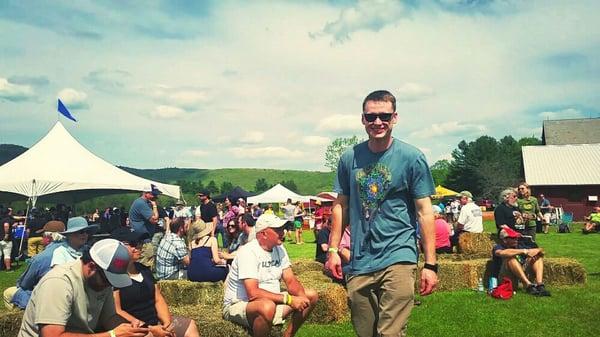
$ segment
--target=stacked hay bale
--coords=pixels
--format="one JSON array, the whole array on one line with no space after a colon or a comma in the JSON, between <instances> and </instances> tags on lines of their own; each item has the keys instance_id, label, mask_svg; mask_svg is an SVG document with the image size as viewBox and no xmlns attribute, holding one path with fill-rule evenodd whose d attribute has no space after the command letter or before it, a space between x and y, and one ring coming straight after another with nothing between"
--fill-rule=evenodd
<instances>
[{"instance_id":1,"label":"stacked hay bale","mask_svg":"<svg viewBox=\"0 0 600 337\"><path fill-rule=\"evenodd\" d=\"M494 246L494 242L490 233L472 233L466 232L459 235L458 248L458 253L460 253L473 258L480 258L489 257Z\"/></svg>"},{"instance_id":2,"label":"stacked hay bale","mask_svg":"<svg viewBox=\"0 0 600 337\"><path fill-rule=\"evenodd\" d=\"M12 337L17 336L20 328L23 315L24 311L15 309L1 312L0 317L0 337Z\"/></svg>"}]
</instances>

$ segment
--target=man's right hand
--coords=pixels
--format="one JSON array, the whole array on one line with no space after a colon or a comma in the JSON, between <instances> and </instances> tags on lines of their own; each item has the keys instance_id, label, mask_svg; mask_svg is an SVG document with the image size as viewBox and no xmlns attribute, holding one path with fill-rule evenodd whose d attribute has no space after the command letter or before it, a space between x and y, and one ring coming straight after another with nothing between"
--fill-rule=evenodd
<instances>
[{"instance_id":1,"label":"man's right hand","mask_svg":"<svg viewBox=\"0 0 600 337\"><path fill-rule=\"evenodd\" d=\"M342 279L342 274L341 259L338 253L329 252L331 253L328 253L328 263L329 269L331 273L334 277L338 279Z\"/></svg>"},{"instance_id":2,"label":"man's right hand","mask_svg":"<svg viewBox=\"0 0 600 337\"><path fill-rule=\"evenodd\" d=\"M169 330L161 325L157 325L155 326L149 326L149 330L153 337L175 337L175 336L174 332Z\"/></svg>"},{"instance_id":3,"label":"man's right hand","mask_svg":"<svg viewBox=\"0 0 600 337\"><path fill-rule=\"evenodd\" d=\"M134 328L130 323L123 323L118 326L114 329L115 335L118 337L143 337L147 335L149 331L149 329L148 328L144 328L138 327Z\"/></svg>"},{"instance_id":4,"label":"man's right hand","mask_svg":"<svg viewBox=\"0 0 600 337\"><path fill-rule=\"evenodd\" d=\"M298 311L302 311L309 307L310 303L310 301L307 297L301 296L292 296L292 302L290 305L294 310Z\"/></svg>"}]
</instances>

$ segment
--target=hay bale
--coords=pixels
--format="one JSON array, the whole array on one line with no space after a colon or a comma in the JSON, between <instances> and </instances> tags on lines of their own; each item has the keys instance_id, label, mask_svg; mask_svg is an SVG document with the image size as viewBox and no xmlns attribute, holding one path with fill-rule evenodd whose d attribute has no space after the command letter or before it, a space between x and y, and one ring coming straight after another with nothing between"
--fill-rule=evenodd
<instances>
[{"instance_id":1,"label":"hay bale","mask_svg":"<svg viewBox=\"0 0 600 337\"><path fill-rule=\"evenodd\" d=\"M463 233L459 236L458 249L459 253L471 256L481 256L483 255L489 257L491 253L494 243L491 237L491 233Z\"/></svg>"},{"instance_id":2,"label":"hay bale","mask_svg":"<svg viewBox=\"0 0 600 337\"><path fill-rule=\"evenodd\" d=\"M587 273L582 264L573 259L567 258L544 258L544 283L555 286L572 285L585 284L587 281Z\"/></svg>"},{"instance_id":3,"label":"hay bale","mask_svg":"<svg viewBox=\"0 0 600 337\"><path fill-rule=\"evenodd\" d=\"M23 315L24 311L20 310L8 310L0 312L0 337L12 337L17 336L18 332L20 328Z\"/></svg>"},{"instance_id":4,"label":"hay bale","mask_svg":"<svg viewBox=\"0 0 600 337\"><path fill-rule=\"evenodd\" d=\"M321 289L334 282L333 280L321 271L306 271L301 274L296 274L297 277L301 284L306 288L311 288L317 290ZM283 287L285 285L282 283Z\"/></svg>"},{"instance_id":5,"label":"hay bale","mask_svg":"<svg viewBox=\"0 0 600 337\"><path fill-rule=\"evenodd\" d=\"M186 280L164 280L158 282L162 294L169 306L199 305L216 305L221 306L223 302L224 291L223 282L194 282Z\"/></svg>"},{"instance_id":6,"label":"hay bale","mask_svg":"<svg viewBox=\"0 0 600 337\"><path fill-rule=\"evenodd\" d=\"M205 337L218 337L241 336L251 336L247 329L232 322L224 320L222 317L222 306L204 305L188 305L186 306L180 306L176 308L171 308L172 314L190 318L195 320L198 326L200 336ZM275 337L282 336L284 330L280 325L272 329L270 336Z\"/></svg>"},{"instance_id":7,"label":"hay bale","mask_svg":"<svg viewBox=\"0 0 600 337\"><path fill-rule=\"evenodd\" d=\"M309 259L296 259L292 264L292 269L296 275L299 275L305 273L303 272L312 271L322 271L324 267L323 264L317 261Z\"/></svg>"},{"instance_id":8,"label":"hay bale","mask_svg":"<svg viewBox=\"0 0 600 337\"><path fill-rule=\"evenodd\" d=\"M350 313L348 305L347 293L345 288L338 284L331 283L325 287L318 290L319 300L307 321L307 322L312 323L324 324L327 323L338 323L344 321L348 321L350 317Z\"/></svg>"}]
</instances>

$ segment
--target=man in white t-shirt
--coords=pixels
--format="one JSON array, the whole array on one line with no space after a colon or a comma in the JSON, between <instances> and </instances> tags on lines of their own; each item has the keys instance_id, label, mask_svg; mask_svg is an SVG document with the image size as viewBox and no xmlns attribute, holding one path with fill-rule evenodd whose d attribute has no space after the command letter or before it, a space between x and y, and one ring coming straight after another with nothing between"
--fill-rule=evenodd
<instances>
[{"instance_id":1,"label":"man in white t-shirt","mask_svg":"<svg viewBox=\"0 0 600 337\"><path fill-rule=\"evenodd\" d=\"M293 273L289 257L282 243L284 235L283 226L287 222L271 214L263 214L256 220L256 239L241 247L232 264L225 285L223 318L252 329L253 336L267 336L273 325L283 324L285 317L292 314L291 321L284 335L293 337L316 304L318 297L317 293L311 289L304 289ZM288 292L282 292L280 288L280 282L283 278Z\"/></svg>"},{"instance_id":2,"label":"man in white t-shirt","mask_svg":"<svg viewBox=\"0 0 600 337\"><path fill-rule=\"evenodd\" d=\"M286 204L279 207L283 210L284 214L284 218L286 221L284 229L284 230L285 237L286 235L291 242L292 240L291 232L295 230L294 221L295 216L296 206L292 204L292 202L291 198L288 198Z\"/></svg>"},{"instance_id":3,"label":"man in white t-shirt","mask_svg":"<svg viewBox=\"0 0 600 337\"><path fill-rule=\"evenodd\" d=\"M468 191L463 191L458 194L461 206L460 213L457 220L455 233L451 239L451 243L454 247L458 245L459 237L463 232L478 233L482 233L483 229L482 212L481 208L474 203L472 194Z\"/></svg>"}]
</instances>

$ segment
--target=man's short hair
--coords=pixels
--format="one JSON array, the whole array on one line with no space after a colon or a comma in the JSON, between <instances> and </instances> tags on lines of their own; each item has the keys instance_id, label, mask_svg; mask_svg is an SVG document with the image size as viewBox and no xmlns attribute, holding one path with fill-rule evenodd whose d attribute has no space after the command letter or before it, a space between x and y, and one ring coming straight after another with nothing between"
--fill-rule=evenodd
<instances>
[{"instance_id":1,"label":"man's short hair","mask_svg":"<svg viewBox=\"0 0 600 337\"><path fill-rule=\"evenodd\" d=\"M185 221L183 217L176 217L170 224L170 228L172 233L177 233L182 226L184 225Z\"/></svg>"},{"instance_id":2,"label":"man's short hair","mask_svg":"<svg viewBox=\"0 0 600 337\"><path fill-rule=\"evenodd\" d=\"M242 216L242 221L244 221L247 225L252 227L253 226L255 225L255 220L252 216L252 215L248 213L244 213Z\"/></svg>"},{"instance_id":3,"label":"man's short hair","mask_svg":"<svg viewBox=\"0 0 600 337\"><path fill-rule=\"evenodd\" d=\"M365 111L366 103L369 101L374 101L379 102L381 101L386 102L390 102L392 105L393 111L396 112L396 100L393 94L386 90L378 90L373 92L366 96L363 102L362 106L363 112Z\"/></svg>"}]
</instances>

